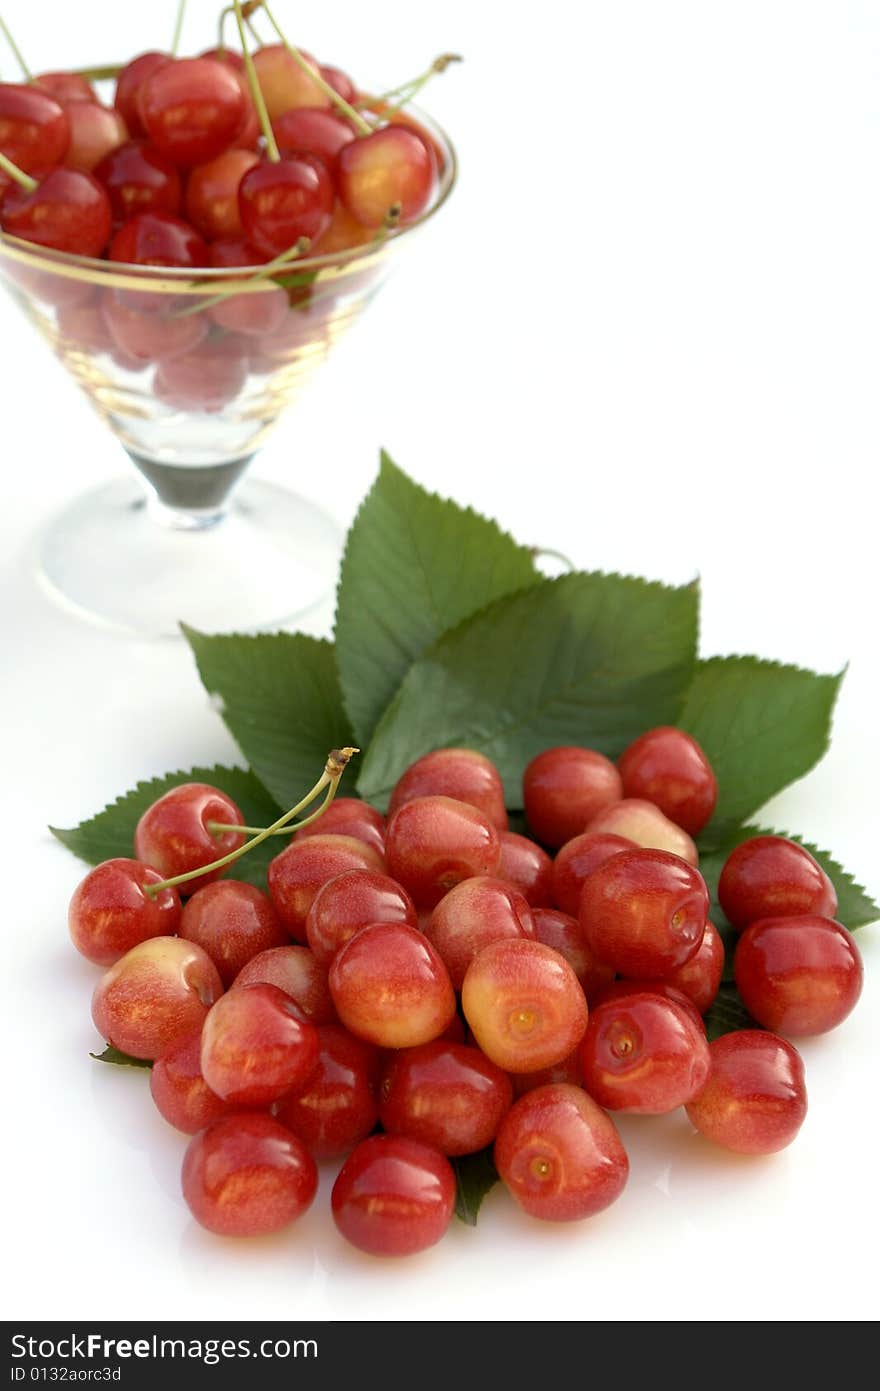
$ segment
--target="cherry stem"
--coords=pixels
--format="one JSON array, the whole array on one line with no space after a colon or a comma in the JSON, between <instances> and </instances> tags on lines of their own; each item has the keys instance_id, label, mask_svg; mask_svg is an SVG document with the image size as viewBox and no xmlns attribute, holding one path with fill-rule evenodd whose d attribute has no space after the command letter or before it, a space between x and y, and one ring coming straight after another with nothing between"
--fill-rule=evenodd
<instances>
[{"instance_id":1,"label":"cherry stem","mask_svg":"<svg viewBox=\"0 0 880 1391\"><path fill-rule=\"evenodd\" d=\"M13 36L1 15L0 18L0 27L4 35L8 45L21 69L26 82L30 83L34 81L33 75L28 67L20 50Z\"/></svg>"},{"instance_id":2,"label":"cherry stem","mask_svg":"<svg viewBox=\"0 0 880 1391\"><path fill-rule=\"evenodd\" d=\"M77 75L92 81L98 81L114 79L118 77L123 68L123 64L109 64L71 70Z\"/></svg>"},{"instance_id":3,"label":"cherry stem","mask_svg":"<svg viewBox=\"0 0 880 1391\"><path fill-rule=\"evenodd\" d=\"M308 238L302 236L295 244L268 262L251 276L238 278L234 283L224 284L216 294L205 300L199 300L195 303L175 312L172 317L178 318L191 316L224 301L227 297L241 292L241 285L253 283L269 278L278 270L297 258L305 255L312 245Z\"/></svg>"},{"instance_id":4,"label":"cherry stem","mask_svg":"<svg viewBox=\"0 0 880 1391\"><path fill-rule=\"evenodd\" d=\"M446 53L437 57L427 69L416 78L389 90L369 103L384 120L395 114L411 101L433 76L444 72L451 64L463 61L460 55ZM390 101L392 105L386 107L385 103ZM381 105L383 110L377 110Z\"/></svg>"},{"instance_id":5,"label":"cherry stem","mask_svg":"<svg viewBox=\"0 0 880 1391\"><path fill-rule=\"evenodd\" d=\"M262 133L266 143L266 154L269 162L279 162L281 158L259 82L247 42L243 17L241 0L233 0L233 7L242 48L248 83L257 112Z\"/></svg>"},{"instance_id":6,"label":"cherry stem","mask_svg":"<svg viewBox=\"0 0 880 1391\"><path fill-rule=\"evenodd\" d=\"M183 23L187 0L179 0L173 37L170 52L172 57L176 56L179 48L181 38Z\"/></svg>"},{"instance_id":7,"label":"cherry stem","mask_svg":"<svg viewBox=\"0 0 880 1391\"><path fill-rule=\"evenodd\" d=\"M0 169L16 182L26 193L33 193L38 187L38 181L27 174L0 152Z\"/></svg>"},{"instance_id":8,"label":"cherry stem","mask_svg":"<svg viewBox=\"0 0 880 1391\"><path fill-rule=\"evenodd\" d=\"M328 789L321 806L307 817L303 819L271 832L271 836L290 835L320 819L333 799L333 789ZM215 822L206 822L207 829L215 835L231 832L237 832L255 835L268 828L256 827Z\"/></svg>"},{"instance_id":9,"label":"cherry stem","mask_svg":"<svg viewBox=\"0 0 880 1391\"><path fill-rule=\"evenodd\" d=\"M154 898L164 889L174 887L223 868L239 859L286 825L308 806L327 788L328 792L320 811L324 811L332 801L348 762L360 750L350 747L332 750L329 754L323 773L311 790L293 807L270 826L262 830L241 846L210 864L146 886L145 891L148 897ZM240 833L243 827L234 827Z\"/></svg>"},{"instance_id":10,"label":"cherry stem","mask_svg":"<svg viewBox=\"0 0 880 1391\"><path fill-rule=\"evenodd\" d=\"M554 558L558 560L565 566L568 573L573 573L577 568L572 560L564 553L555 549L544 546L534 546L528 549L531 557L536 560L543 556Z\"/></svg>"},{"instance_id":11,"label":"cherry stem","mask_svg":"<svg viewBox=\"0 0 880 1391\"><path fill-rule=\"evenodd\" d=\"M291 45L277 22L267 4L263 3L262 7L267 19L290 55L301 69L307 74L318 88L330 99L334 106L353 124L360 135L365 136L373 134L374 129L353 106L342 97L306 60L297 48Z\"/></svg>"}]
</instances>

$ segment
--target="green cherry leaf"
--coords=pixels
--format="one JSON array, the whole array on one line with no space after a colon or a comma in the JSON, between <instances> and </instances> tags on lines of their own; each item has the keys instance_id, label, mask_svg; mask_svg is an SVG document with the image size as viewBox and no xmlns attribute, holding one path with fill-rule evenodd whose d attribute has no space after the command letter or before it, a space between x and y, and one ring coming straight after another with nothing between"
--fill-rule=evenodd
<instances>
[{"instance_id":1,"label":"green cherry leaf","mask_svg":"<svg viewBox=\"0 0 880 1391\"><path fill-rule=\"evenodd\" d=\"M362 504L348 536L339 585L336 624L337 661L346 705L358 740L365 748L387 705L411 666L441 634L497 597L532 584L539 578L529 549L519 545L494 522L423 489L393 464L383 451L378 479Z\"/></svg>"},{"instance_id":2,"label":"green cherry leaf","mask_svg":"<svg viewBox=\"0 0 880 1391\"><path fill-rule=\"evenodd\" d=\"M152 1060L138 1058L125 1054L109 1043L102 1053L89 1053L90 1057L97 1061L118 1066L125 1066L144 1069L151 1069L153 1065Z\"/></svg>"},{"instance_id":3,"label":"green cherry leaf","mask_svg":"<svg viewBox=\"0 0 880 1391\"><path fill-rule=\"evenodd\" d=\"M695 585L676 588L618 575L574 574L539 583L495 602L444 635L411 667L368 747L359 778L360 793L384 807L400 774L419 756L436 747L463 745L481 750L499 765L510 808L522 807L521 778L526 762L543 748L563 744L587 745L614 757L641 732L654 725L676 721L693 674L697 627L698 591Z\"/></svg>"},{"instance_id":4,"label":"green cherry leaf","mask_svg":"<svg viewBox=\"0 0 880 1391\"><path fill-rule=\"evenodd\" d=\"M456 1215L468 1226L476 1226L481 1204L488 1193L500 1180L492 1158L492 1146L473 1154L453 1158L451 1162L456 1176Z\"/></svg>"}]
</instances>

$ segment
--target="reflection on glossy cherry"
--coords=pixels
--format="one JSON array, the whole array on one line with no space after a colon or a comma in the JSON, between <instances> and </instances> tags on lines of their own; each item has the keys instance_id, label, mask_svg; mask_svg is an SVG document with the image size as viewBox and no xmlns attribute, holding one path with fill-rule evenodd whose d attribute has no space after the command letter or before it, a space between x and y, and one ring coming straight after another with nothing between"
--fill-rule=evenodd
<instances>
[{"instance_id":1,"label":"reflection on glossy cherry","mask_svg":"<svg viewBox=\"0 0 880 1391\"><path fill-rule=\"evenodd\" d=\"M256 1236L271 1233L286 1227L308 1209L316 1193L318 1178L315 1162L303 1144L289 1129L268 1115L248 1111L221 1119L193 1138L185 1154L182 1175L183 1195L195 1219L208 1230L224 1236Z\"/></svg>"},{"instance_id":2,"label":"reflection on glossy cherry","mask_svg":"<svg viewBox=\"0 0 880 1391\"><path fill-rule=\"evenodd\" d=\"M496 874L500 861L500 838L496 827L484 813L471 805L443 796L421 796L400 806L389 821L386 839L386 854L389 873L405 886L419 909L433 908L445 894L461 882L474 876Z\"/></svg>"},{"instance_id":3,"label":"reflection on glossy cherry","mask_svg":"<svg viewBox=\"0 0 880 1391\"><path fill-rule=\"evenodd\" d=\"M414 219L428 207L433 192L435 177L434 164L425 143L413 132L402 126L388 125L367 136L361 137L343 147L337 156L336 169L340 198L357 221L366 226L378 228L384 224L392 209L399 209L399 220L404 223Z\"/></svg>"},{"instance_id":4,"label":"reflection on glossy cherry","mask_svg":"<svg viewBox=\"0 0 880 1391\"><path fill-rule=\"evenodd\" d=\"M92 175L72 169L56 168L47 175L32 193L18 188L7 193L3 201L0 222L5 232L43 247L86 257L98 257L104 251L110 236L112 222L110 204L104 189Z\"/></svg>"},{"instance_id":5,"label":"reflection on glossy cherry","mask_svg":"<svg viewBox=\"0 0 880 1391\"><path fill-rule=\"evenodd\" d=\"M318 1028L320 1050L317 1068L304 1090L296 1092L277 1104L277 1117L300 1137L314 1158L323 1159L346 1154L375 1128L378 1117L377 1095L380 1063L378 1050L338 1025L325 1025Z\"/></svg>"},{"instance_id":6,"label":"reflection on glossy cherry","mask_svg":"<svg viewBox=\"0 0 880 1391\"><path fill-rule=\"evenodd\" d=\"M501 1124L493 1155L501 1180L521 1208L534 1217L552 1221L578 1220L594 1215L610 1205L623 1192L629 1172L628 1158L613 1121L582 1089L566 1084L552 1084L533 1089L516 1101Z\"/></svg>"},{"instance_id":7,"label":"reflection on glossy cherry","mask_svg":"<svg viewBox=\"0 0 880 1391\"><path fill-rule=\"evenodd\" d=\"M811 915L760 919L750 924L738 941L734 959L735 980L742 1000L752 1017L767 1028L794 1037L824 1033L838 1026L850 1013L861 995L864 967L853 936L839 923L827 917Z\"/></svg>"},{"instance_id":8,"label":"reflection on glossy cherry","mask_svg":"<svg viewBox=\"0 0 880 1391\"><path fill-rule=\"evenodd\" d=\"M438 1149L405 1136L379 1135L364 1140L347 1159L334 1184L331 1201L334 1221L341 1234L353 1245L373 1255L394 1256L413 1254L437 1243L448 1229L455 1210L455 1176L449 1161Z\"/></svg>"},{"instance_id":9,"label":"reflection on glossy cherry","mask_svg":"<svg viewBox=\"0 0 880 1391\"><path fill-rule=\"evenodd\" d=\"M31 85L0 83L0 148L9 160L26 173L37 177L63 161L69 145L70 133L68 117L60 103L47 93Z\"/></svg>"},{"instance_id":10,"label":"reflection on glossy cherry","mask_svg":"<svg viewBox=\"0 0 880 1391\"><path fill-rule=\"evenodd\" d=\"M200 1030L211 1006L222 994L222 983L215 967L205 952L195 944L169 936L151 938L136 945L109 968L97 983L92 1000L92 1017L98 1031L110 1044L133 1057L155 1059Z\"/></svg>"},{"instance_id":11,"label":"reflection on glossy cherry","mask_svg":"<svg viewBox=\"0 0 880 1391\"><path fill-rule=\"evenodd\" d=\"M486 946L469 966L462 989L462 1009L479 1048L493 1061L508 1072L530 1072L553 1066L571 1053L583 1036L587 1021L587 1006L583 990L570 964L557 952L537 941L526 939L504 939Z\"/></svg>"},{"instance_id":12,"label":"reflection on glossy cherry","mask_svg":"<svg viewBox=\"0 0 880 1391\"><path fill-rule=\"evenodd\" d=\"M335 197L332 179L324 163L313 155L299 154L275 162L263 161L244 174L239 186L239 209L244 235L260 250L270 257L293 248L302 237L314 242L329 225Z\"/></svg>"},{"instance_id":13,"label":"reflection on glossy cherry","mask_svg":"<svg viewBox=\"0 0 880 1391\"><path fill-rule=\"evenodd\" d=\"M319 1043L315 1026L303 1020L291 999L278 987L265 983L238 986L217 1000L204 1022L201 1041L201 1069L208 1086L225 1100L238 1104L260 1106L269 1104L292 1090L304 1088L317 1068Z\"/></svg>"},{"instance_id":14,"label":"reflection on glossy cherry","mask_svg":"<svg viewBox=\"0 0 880 1391\"><path fill-rule=\"evenodd\" d=\"M207 58L174 59L156 68L143 82L137 100L140 119L149 137L157 147L178 165L191 166L213 159L228 147L242 126L246 115L246 106L241 84L236 73L226 65Z\"/></svg>"},{"instance_id":15,"label":"reflection on glossy cherry","mask_svg":"<svg viewBox=\"0 0 880 1391\"><path fill-rule=\"evenodd\" d=\"M122 68L118 76L114 101L115 108L120 111L129 131L133 136L143 134L144 130L140 115L138 102L142 86L149 76L170 61L169 55L156 51L149 51L137 56Z\"/></svg>"},{"instance_id":16,"label":"reflection on glossy cherry","mask_svg":"<svg viewBox=\"0 0 880 1391\"><path fill-rule=\"evenodd\" d=\"M598 958L623 975L640 979L661 978L693 957L702 943L709 906L708 890L698 871L674 854L652 849L632 849L617 853L592 872L582 884L579 918L589 946Z\"/></svg>"},{"instance_id":17,"label":"reflection on glossy cherry","mask_svg":"<svg viewBox=\"0 0 880 1391\"><path fill-rule=\"evenodd\" d=\"M386 1132L406 1135L432 1145L451 1156L476 1152L491 1143L512 1101L513 1092L510 1077L475 1048L440 1040L394 1053L385 1067L380 1086L380 1119Z\"/></svg>"},{"instance_id":18,"label":"reflection on glossy cherry","mask_svg":"<svg viewBox=\"0 0 880 1391\"><path fill-rule=\"evenodd\" d=\"M182 202L182 183L179 171L170 160L145 140L130 141L106 156L95 169L95 175L104 186L109 196L115 220L122 223L140 212L158 212L176 214L180 211Z\"/></svg>"},{"instance_id":19,"label":"reflection on glossy cherry","mask_svg":"<svg viewBox=\"0 0 880 1391\"><path fill-rule=\"evenodd\" d=\"M709 1045L711 1068L708 1081L698 1096L687 1105L688 1117L699 1133L722 1147L743 1154L769 1154L783 1149L795 1138L806 1116L807 1100L803 1061L793 1046L771 1033L757 1030L742 1030L723 1035Z\"/></svg>"},{"instance_id":20,"label":"reflection on glossy cherry","mask_svg":"<svg viewBox=\"0 0 880 1391\"><path fill-rule=\"evenodd\" d=\"M330 967L329 980L331 993L341 1022L355 1035L382 1048L407 1048L439 1038L451 1023L456 1011L455 995L444 963L429 941L417 930L403 923L377 923L362 928L339 950Z\"/></svg>"},{"instance_id":21,"label":"reflection on glossy cherry","mask_svg":"<svg viewBox=\"0 0 880 1391\"><path fill-rule=\"evenodd\" d=\"M312 902L306 921L306 934L309 944L317 959L328 966L336 954L359 929L373 923L396 922L418 928L418 918L412 901L402 886L388 876L374 871L355 869L340 874L323 885Z\"/></svg>"}]
</instances>

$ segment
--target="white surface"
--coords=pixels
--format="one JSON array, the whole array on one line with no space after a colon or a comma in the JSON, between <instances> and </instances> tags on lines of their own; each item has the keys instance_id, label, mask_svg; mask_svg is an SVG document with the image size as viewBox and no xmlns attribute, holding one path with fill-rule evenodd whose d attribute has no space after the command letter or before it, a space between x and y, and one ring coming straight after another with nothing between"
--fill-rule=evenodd
<instances>
[{"instance_id":1,"label":"white surface","mask_svg":"<svg viewBox=\"0 0 880 1391\"><path fill-rule=\"evenodd\" d=\"M626 1L497 5L385 3L309 8L300 40L323 58L393 83L444 49L463 51L468 63L438 82L427 104L457 137L464 172L450 208L257 463L261 476L291 482L347 521L371 479L381 443L421 481L496 515L522 538L567 550L579 563L677 580L702 574L704 653L753 651L831 671L850 661L830 755L809 778L780 797L763 818L825 844L878 893L876 790L878 785L875 488L880 368L880 4L875 0ZM182 646L128 643L74 623L39 594L26 567L30 539L55 508L123 463L76 391L6 303L0 305L5 493L2 508L5 881L3 1181L8 1317L250 1317L676 1319L838 1319L876 1316L876 1019L880 1010L878 930L861 933L868 980L861 1008L838 1033L804 1046L812 1109L797 1145L765 1163L729 1158L692 1138L682 1118L622 1122L634 1169L625 1198L591 1223L558 1229L520 1218L500 1190L490 1196L476 1232L457 1226L439 1248L408 1263L379 1265L342 1246L329 1221L326 1190L301 1224L273 1241L225 1244L194 1227L176 1191L182 1140L153 1113L143 1076L93 1065L88 1000L95 973L67 944L64 909L81 867L47 836L45 823L71 824L143 775L235 755ZM80 6L5 6L23 49L43 68L115 58L167 41L155 6L113 9L90 0ZM187 33L205 47L216 6L194 2Z\"/></svg>"}]
</instances>

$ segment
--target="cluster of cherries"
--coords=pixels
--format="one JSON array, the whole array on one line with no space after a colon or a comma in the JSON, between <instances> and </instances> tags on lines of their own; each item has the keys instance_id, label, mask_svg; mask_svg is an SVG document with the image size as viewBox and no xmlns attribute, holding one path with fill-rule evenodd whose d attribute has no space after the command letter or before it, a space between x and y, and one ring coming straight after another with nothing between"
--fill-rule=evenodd
<instances>
[{"instance_id":1,"label":"cluster of cherries","mask_svg":"<svg viewBox=\"0 0 880 1391\"><path fill-rule=\"evenodd\" d=\"M615 764L599 753L578 747L549 748L524 770L524 804L533 839L510 831L500 774L489 758L467 749L440 749L417 760L397 782L386 818L364 801L340 797L293 830L293 840L268 864L267 890L219 877L229 857L268 832L246 826L233 800L212 786L191 783L173 788L143 813L135 833L135 859L113 859L92 870L73 895L69 920L75 946L107 970L94 989L93 1019L102 1037L130 1056L152 1060L151 1093L165 1120L192 1136L183 1164L183 1195L199 1223L223 1235L275 1232L307 1209L317 1189L316 1160L345 1157L331 1195L335 1223L346 1239L372 1254L410 1254L436 1243L451 1222L456 1198L452 1159L492 1146L499 1176L526 1213L556 1221L588 1217L620 1196L629 1165L612 1113L662 1114L683 1106L696 1130L717 1144L748 1155L775 1152L791 1142L806 1116L803 1061L787 1038L820 1033L841 1023L859 998L863 970L853 938L834 918L838 900L827 874L802 847L780 836L760 836L737 845L720 874L719 902L739 936L734 962L737 987L757 1026L708 1042L702 1018L719 990L725 958L692 838L711 817L718 794L712 768L693 738L664 726L640 736ZM177 887L195 890L182 906Z\"/></svg>"},{"instance_id":2,"label":"cluster of cherries","mask_svg":"<svg viewBox=\"0 0 880 1391\"><path fill-rule=\"evenodd\" d=\"M155 393L179 409L217 410L241 390L248 368L268 372L321 326L321 314L305 322L313 291L309 284L282 285L268 278L272 268L305 254L331 256L373 242L390 228L416 219L431 203L444 155L429 133L393 101L368 103L347 75L282 42L241 54L226 47L183 59L156 51L140 54L119 70L113 107L102 105L90 80L76 72L49 72L20 84L0 83L0 226L8 234L52 250L120 263L120 267L171 267L226 275L225 292L240 270L265 266L262 293L221 293L200 312L180 312L199 302L144 290L98 289L90 282L13 267L21 280L56 307L61 338L82 349L108 352L129 371L156 364Z\"/></svg>"}]
</instances>

